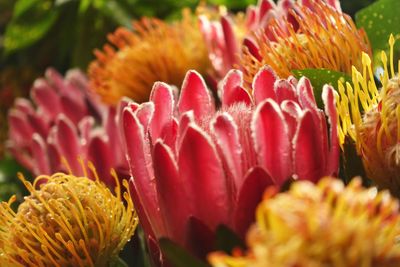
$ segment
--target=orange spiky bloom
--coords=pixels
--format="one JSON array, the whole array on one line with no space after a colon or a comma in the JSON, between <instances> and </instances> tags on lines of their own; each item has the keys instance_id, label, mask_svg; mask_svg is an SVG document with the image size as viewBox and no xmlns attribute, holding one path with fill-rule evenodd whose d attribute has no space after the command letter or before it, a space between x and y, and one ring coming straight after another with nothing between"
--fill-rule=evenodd
<instances>
[{"instance_id":1,"label":"orange spiky bloom","mask_svg":"<svg viewBox=\"0 0 400 267\"><path fill-rule=\"evenodd\" d=\"M270 65L280 77L285 78L291 75L293 70L300 70L310 68L320 69L322 68L346 73L350 74L352 65L361 66L360 56L362 51L371 54L371 49L366 34L363 29L357 29L351 17L333 8L322 1L314 3L313 11L305 6L296 5L296 10L289 11L298 23L298 28L296 31L288 19L279 20L275 19L266 31L256 34L255 38L258 49L257 57L244 46L241 66L245 69L246 75L246 81L250 83L254 76L261 67L265 65Z\"/></svg>"},{"instance_id":2,"label":"orange spiky bloom","mask_svg":"<svg viewBox=\"0 0 400 267\"><path fill-rule=\"evenodd\" d=\"M124 96L130 97L137 102L147 101L154 82L162 81L179 87L188 69L195 69L204 74L210 66L207 55L207 51L195 18L188 11L184 11L182 20L170 24L154 18L145 18L133 24L134 32L122 27L107 37L111 44L106 44L102 51L96 50L95 54L98 59L91 63L88 70L91 86L102 98L104 102L115 105Z\"/></svg>"},{"instance_id":3,"label":"orange spiky bloom","mask_svg":"<svg viewBox=\"0 0 400 267\"><path fill-rule=\"evenodd\" d=\"M267 190L264 200L259 204L256 215L256 225L248 231L247 240L249 250L246 254L236 250L233 257L219 252L210 255L209 259L214 267L262 267L266 266L283 267L295 266L300 267L359 267L391 267L400 266L400 247L397 240L400 234L400 220L398 200L394 198L386 191L378 192L376 188L364 189L361 185L361 179L355 178L347 187L338 179L325 177L316 185L306 181L295 182L287 192L280 193L275 195Z\"/></svg>"},{"instance_id":4,"label":"orange spiky bloom","mask_svg":"<svg viewBox=\"0 0 400 267\"><path fill-rule=\"evenodd\" d=\"M138 223L138 219L133 206L127 181L123 181L124 192L122 192L117 175L113 173L116 182L115 195L101 182L92 167L96 177L95 182L85 177L78 177L61 173L57 173L51 176L39 176L32 185L23 176L19 177L30 193L20 205L16 213L10 207L15 200L14 196L7 202L3 202L0 206L0 266L108 266L118 255L120 251L131 237ZM45 180L38 190L36 187Z\"/></svg>"},{"instance_id":5,"label":"orange spiky bloom","mask_svg":"<svg viewBox=\"0 0 400 267\"><path fill-rule=\"evenodd\" d=\"M387 54L384 52L381 53L381 58L385 72L379 77L383 88L378 89L378 85L375 83L371 61L369 55L364 53L362 56L362 63L363 65L361 69L353 68L352 80L352 84L348 83L344 85L339 81L339 88L340 98L337 102L337 107L340 120L339 129L339 138L341 143L344 143L346 136L349 136L355 143L358 153L361 157L368 177L374 181L379 186L383 188L388 188L395 196L400 196L400 78L398 73L395 73L393 49L395 40L392 34L389 39L390 50L389 61L389 68Z\"/></svg>"}]
</instances>

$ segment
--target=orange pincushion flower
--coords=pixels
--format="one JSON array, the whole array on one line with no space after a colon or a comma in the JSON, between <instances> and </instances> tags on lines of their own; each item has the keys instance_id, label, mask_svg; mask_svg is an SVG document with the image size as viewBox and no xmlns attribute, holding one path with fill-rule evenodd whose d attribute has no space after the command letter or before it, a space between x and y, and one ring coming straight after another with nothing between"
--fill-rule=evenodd
<instances>
[{"instance_id":1,"label":"orange pincushion flower","mask_svg":"<svg viewBox=\"0 0 400 267\"><path fill-rule=\"evenodd\" d=\"M171 25L154 18L145 18L138 22L133 23L134 32L124 28L120 28L108 36L110 43L105 45L103 51L95 51L97 60L91 63L88 70L90 78L91 87L101 96L104 102L111 104L115 104L124 96L130 97L137 102L147 101L154 82L162 81L179 87L188 69L195 69L204 74L210 66L205 46L195 18L188 12L183 12L183 19Z\"/></svg>"},{"instance_id":2,"label":"orange pincushion flower","mask_svg":"<svg viewBox=\"0 0 400 267\"><path fill-rule=\"evenodd\" d=\"M246 81L250 82L259 68L267 64L271 66L280 77L284 78L290 76L292 70L300 70L310 68L321 68L338 71L351 74L351 67L354 65L358 67L362 66L360 56L363 51L371 55L370 45L364 30L356 28L355 24L349 16L320 1L315 3L312 10L305 6L297 5L295 10L290 11L292 15L298 23L298 29L295 30L292 23L286 18L282 21L274 20L267 30L268 34L259 34L255 37L258 50L256 54L250 51L245 46L243 54L241 65L246 71Z\"/></svg>"},{"instance_id":3,"label":"orange pincushion flower","mask_svg":"<svg viewBox=\"0 0 400 267\"><path fill-rule=\"evenodd\" d=\"M259 204L256 215L257 222L247 235L249 250L246 254L242 255L236 251L234 256L229 256L219 252L210 254L209 259L214 267L263 267L267 266L280 267L360 267L391 267L400 266L400 246L397 241L400 234L399 202L386 191L377 192L376 188L364 189L361 185L361 179L355 179L346 187L341 181L331 178L324 178L316 185L306 181L294 182L289 191L275 195L268 191L263 201Z\"/></svg>"},{"instance_id":4,"label":"orange pincushion flower","mask_svg":"<svg viewBox=\"0 0 400 267\"><path fill-rule=\"evenodd\" d=\"M51 176L39 176L33 184L20 177L30 193L20 205L16 213L10 207L16 197L11 198L9 202L0 203L0 266L86 266L108 266L114 260L133 234L138 222L137 216L133 206L127 181L123 181L124 192L122 191L117 175L113 173L116 182L115 195L99 180L93 167L91 167L96 177L95 182L85 177L78 177L61 173L57 173ZM35 188L45 179L46 183L40 185L40 188Z\"/></svg>"}]
</instances>

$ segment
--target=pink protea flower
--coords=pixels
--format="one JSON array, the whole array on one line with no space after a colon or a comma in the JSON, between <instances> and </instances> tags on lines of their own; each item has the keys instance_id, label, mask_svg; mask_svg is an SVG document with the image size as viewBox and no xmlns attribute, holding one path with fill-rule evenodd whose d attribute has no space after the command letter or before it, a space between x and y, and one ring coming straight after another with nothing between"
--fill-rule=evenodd
<instances>
[{"instance_id":1,"label":"pink protea flower","mask_svg":"<svg viewBox=\"0 0 400 267\"><path fill-rule=\"evenodd\" d=\"M131 183L137 209L145 232L153 239L168 237L193 251L206 250L213 233L219 224L224 224L235 230L238 234L243 235L253 218L252 214L266 187L273 184L280 186L289 179L317 181L321 176L337 174L338 164L337 118L334 100L334 90L329 86L324 86L323 95L326 113L317 108L310 82L307 78L279 80L268 67L263 67L253 81L253 95L249 95L243 87L242 73L237 70L230 71L220 86L221 107L217 107L202 77L196 71L188 71L177 99L175 88L161 82L155 83L149 101L141 104L133 103L127 104L122 116L128 159L132 176ZM325 113L331 123L329 135Z\"/></svg>"},{"instance_id":2,"label":"pink protea flower","mask_svg":"<svg viewBox=\"0 0 400 267\"><path fill-rule=\"evenodd\" d=\"M275 32L270 32L268 28L272 21L275 20L284 28L286 27L286 21L292 25L295 30L298 28L298 21L292 16L290 10L305 7L313 10L317 3L324 2L335 9L341 11L339 0L279 0L276 4L271 0L259 0L258 6L248 6L246 13L245 18L241 20L240 16L233 17L223 13L220 16L220 20L210 19L211 16L205 12L200 12L199 20L202 33L209 52L209 56L215 71L215 75L217 79L222 77L232 68L240 64L240 55L244 45L252 53L255 58L260 58L257 45L252 37L253 32L264 31L271 41L275 41L275 34L281 34L285 31L279 33Z\"/></svg>"},{"instance_id":3,"label":"pink protea flower","mask_svg":"<svg viewBox=\"0 0 400 267\"><path fill-rule=\"evenodd\" d=\"M81 165L78 160L79 156L85 161L89 160L96 166L97 170L105 183L111 186L114 182L109 169L114 168L121 174L126 174L127 167L116 119L116 110L102 105L88 90L88 81L84 74L77 70L70 70L64 78L53 69L47 69L45 77L36 80L31 90L31 96L33 103L27 99L17 99L14 106L8 114L9 128L9 139L7 143L9 150L18 161L35 175L44 174L51 174L58 171L70 171L75 175L84 175Z\"/></svg>"}]
</instances>

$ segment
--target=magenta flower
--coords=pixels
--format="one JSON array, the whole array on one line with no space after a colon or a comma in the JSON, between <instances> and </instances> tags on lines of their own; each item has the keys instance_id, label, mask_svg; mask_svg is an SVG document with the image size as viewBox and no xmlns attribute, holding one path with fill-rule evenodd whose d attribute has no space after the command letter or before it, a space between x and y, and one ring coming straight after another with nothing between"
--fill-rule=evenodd
<instances>
[{"instance_id":1,"label":"magenta flower","mask_svg":"<svg viewBox=\"0 0 400 267\"><path fill-rule=\"evenodd\" d=\"M323 97L326 113L317 107L310 82L307 78L279 80L268 67L263 67L253 81L253 96L243 89L242 73L237 70L231 70L220 85L221 107L217 107L202 77L196 71L188 71L177 99L177 90L162 82L155 83L149 101L143 104L129 103L123 112L123 128L132 178L131 185L140 219L145 231L150 238L168 237L195 252L205 251L214 231L218 225L224 224L235 230L238 234L243 235L252 220L255 207L260 200L264 189L271 184L281 185L289 179L317 181L321 176L338 174L338 160L337 118L334 100L334 90L329 86L324 86ZM329 134L325 114L331 123Z\"/></svg>"},{"instance_id":2,"label":"magenta flower","mask_svg":"<svg viewBox=\"0 0 400 267\"><path fill-rule=\"evenodd\" d=\"M83 175L81 166L78 160L79 156L85 161L89 160L93 162L100 176L106 184L113 185L115 179L110 176L110 169L114 168L121 174L127 173L127 167L116 119L116 111L101 104L88 90L88 81L84 74L77 70L72 70L67 73L65 79L53 69L47 69L45 77L36 80L31 90L31 95L34 105L28 99L17 99L14 106L10 111L8 116L9 124L9 139L7 143L9 150L18 161L35 175L44 174L50 175L58 171L72 171L74 175ZM69 166L62 162L62 157L66 160Z\"/></svg>"},{"instance_id":3,"label":"magenta flower","mask_svg":"<svg viewBox=\"0 0 400 267\"><path fill-rule=\"evenodd\" d=\"M285 32L270 32L268 27L274 19L284 28L286 28L286 20L293 26L295 30L298 28L298 23L295 18L291 15L290 10L303 6L313 10L316 4L320 2L324 2L337 10L341 10L340 4L339 0L279 0L276 4L271 0L259 0L258 6L249 6L247 9L244 23L240 20L227 15L222 15L220 21L207 19L207 14L204 14L199 17L201 30L208 49L209 57L215 70L217 79L222 77L232 68L240 64L240 55L243 49L242 45L249 49L255 58L259 59L258 49L257 45L253 39L252 34L263 30L271 41L275 41L275 34L281 34Z\"/></svg>"}]
</instances>

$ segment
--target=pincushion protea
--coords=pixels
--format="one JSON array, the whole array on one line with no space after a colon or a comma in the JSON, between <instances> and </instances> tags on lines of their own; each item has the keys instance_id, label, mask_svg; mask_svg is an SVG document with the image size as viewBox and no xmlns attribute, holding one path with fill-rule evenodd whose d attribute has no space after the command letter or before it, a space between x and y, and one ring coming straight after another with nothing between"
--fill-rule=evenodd
<instances>
[{"instance_id":1,"label":"pincushion protea","mask_svg":"<svg viewBox=\"0 0 400 267\"><path fill-rule=\"evenodd\" d=\"M98 267L107 266L112 262L133 234L138 222L131 198L128 182L124 180L122 190L117 175L113 173L116 186L114 195L100 180L95 170L91 168L96 179L92 181L86 177L80 177L59 173L49 176L39 176L32 185L21 176L19 177L30 193L20 205L16 213L10 207L16 197L11 198L8 203L4 202L0 204L0 260L1 266L94 266ZM38 189L38 185L42 180L46 180Z\"/></svg>"},{"instance_id":2,"label":"pincushion protea","mask_svg":"<svg viewBox=\"0 0 400 267\"><path fill-rule=\"evenodd\" d=\"M153 238L168 237L196 252L202 249L210 249L210 245L203 240L212 240L213 232L219 224L226 224L240 234L244 234L252 219L251 215L265 187L272 184L281 185L289 179L308 179L316 182L323 175L336 174L338 169L338 144L336 130L336 114L333 89L329 86L324 87L323 99L326 107L326 113L331 124L329 135L324 112L317 108L310 82L307 78L279 80L269 68L265 66L256 76L253 83L254 94L250 96L243 87L242 72L233 69L225 78L220 89L222 106L217 109L201 75L194 71L188 72L182 86L179 100L175 100L175 90L169 85L159 82L154 85L149 101L140 105L136 103L129 103L123 113L123 123L128 159L132 176L131 183L139 216L147 235Z\"/></svg>"},{"instance_id":3,"label":"pincushion protea","mask_svg":"<svg viewBox=\"0 0 400 267\"><path fill-rule=\"evenodd\" d=\"M255 38L255 42L251 45L245 46L240 65L244 69L246 81L251 82L255 74L261 66L268 64L282 77L287 77L292 74L292 70L299 70L311 68L316 69L322 68L350 74L352 65L362 67L360 56L362 52L371 54L371 49L368 39L364 30L356 27L350 16L326 4L322 1L310 1L313 3L312 7L297 4L294 9L289 11L290 16L286 19L274 19L266 30L256 33Z\"/></svg>"},{"instance_id":4,"label":"pincushion protea","mask_svg":"<svg viewBox=\"0 0 400 267\"><path fill-rule=\"evenodd\" d=\"M299 27L299 23L292 13L302 8L314 11L319 2L323 2L340 12L340 4L338 0L300 0L296 1L288 0L279 0L276 4L271 0L260 0L257 6L248 6L245 17L240 13L235 16L229 16L224 8L217 17L214 12L210 12L206 9L200 9L199 17L201 30L203 34L207 47L209 56L214 68L216 78L221 78L233 67L241 66L241 63L245 64L249 64L247 71L251 70L257 72L261 65L275 63L262 61L264 56L260 50L261 45L257 43L254 37L254 33L265 34L272 41L276 41L277 35L284 33L286 38L288 32L286 28L294 28L295 32ZM279 25L272 28L269 27L274 23ZM242 50L245 50L245 58L241 59L243 55ZM320 16L321 14L313 13L312 16ZM275 30L280 26L279 33ZM252 68L257 63L258 67ZM304 25L305 28L311 25ZM288 56L286 52L285 56Z\"/></svg>"},{"instance_id":5,"label":"pincushion protea","mask_svg":"<svg viewBox=\"0 0 400 267\"><path fill-rule=\"evenodd\" d=\"M400 196L400 81L399 74L395 72L395 68L393 60L393 49L395 40L392 34L389 41L390 46L389 67L386 53L382 52L381 57L384 69L383 73L380 77L382 88L379 89L374 79L370 56L364 53L362 57L363 66L361 70L353 67L353 84L347 83L346 86L339 82L340 101L338 101L337 106L340 118L340 124L339 132L340 142L344 143L346 136L350 137L356 144L357 152L361 157L368 177L374 181L379 187L388 188L395 196Z\"/></svg>"},{"instance_id":6,"label":"pincushion protea","mask_svg":"<svg viewBox=\"0 0 400 267\"><path fill-rule=\"evenodd\" d=\"M295 266L300 267L317 267L321 266L338 267L394 267L400 265L400 247L397 241L400 235L399 201L385 191L377 193L376 188L364 189L361 185L361 180L356 178L346 187L341 181L330 178L323 178L316 186L307 181L294 182L288 192L276 194L270 189L266 191L264 199L258 206L256 216L256 224L252 227L247 236L249 251L243 254L238 250L234 252L234 256L229 256L219 252L209 254L209 260L214 267L262 267L266 266L283 267Z\"/></svg>"},{"instance_id":7,"label":"pincushion protea","mask_svg":"<svg viewBox=\"0 0 400 267\"><path fill-rule=\"evenodd\" d=\"M114 180L109 174L110 168L115 168L120 175L126 175L128 166L124 156L120 135L118 131L116 109L107 107L100 103L97 98L88 92L88 81L84 74L77 70L70 70L64 78L53 69L48 69L44 78L36 80L31 90L31 96L33 103L26 99L17 99L14 106L9 112L8 116L9 126L9 139L7 143L8 148L12 154L21 164L36 175L43 174L49 174L60 171L70 171L76 175L82 175L82 169L78 161L78 157L92 161L97 168L104 182L113 187ZM61 161L62 157L66 160L68 166Z\"/></svg>"},{"instance_id":8,"label":"pincushion protea","mask_svg":"<svg viewBox=\"0 0 400 267\"><path fill-rule=\"evenodd\" d=\"M103 51L98 50L94 51L97 59L90 64L88 72L92 89L101 96L103 101L115 106L121 98L126 96L138 102L148 101L151 87L155 81L164 81L174 85L179 85L187 71L193 68L205 74L210 66L206 49L196 22L193 16L186 9L183 13L183 19L172 24L153 18L145 18L138 22L133 23L133 31L121 27L107 37L111 43L104 46Z\"/></svg>"}]
</instances>

